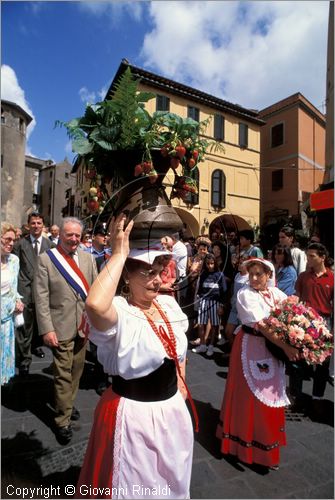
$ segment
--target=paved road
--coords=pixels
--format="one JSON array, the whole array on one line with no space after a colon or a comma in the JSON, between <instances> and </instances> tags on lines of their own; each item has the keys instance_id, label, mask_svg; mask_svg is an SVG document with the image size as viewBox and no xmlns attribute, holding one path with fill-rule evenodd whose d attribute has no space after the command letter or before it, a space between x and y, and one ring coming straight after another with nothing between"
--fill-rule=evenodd
<instances>
[{"instance_id":1,"label":"paved road","mask_svg":"<svg viewBox=\"0 0 335 500\"><path fill-rule=\"evenodd\" d=\"M324 422L316 422L301 414L287 413L287 446L282 449L281 469L265 473L256 467L239 464L221 456L215 434L227 373L227 359L223 357L220 349L216 347L213 359L189 351L187 379L200 416L200 432L196 437L190 498L254 499L290 498L309 499L334 499L334 478L333 387L327 384L326 401L327 414ZM27 379L15 378L11 387L2 390L2 498L22 498L22 488L36 488L31 498L62 498L72 498L72 494L65 495L64 486L76 484L93 417L94 410L99 398L95 391L91 363L86 363L76 404L81 413L81 419L75 423L74 439L65 447L58 444L50 428L53 416L52 405L52 377L42 371L50 364L51 356L48 352L43 360L34 357L31 373ZM304 389L307 400L311 393L311 381L305 380Z\"/></svg>"}]
</instances>

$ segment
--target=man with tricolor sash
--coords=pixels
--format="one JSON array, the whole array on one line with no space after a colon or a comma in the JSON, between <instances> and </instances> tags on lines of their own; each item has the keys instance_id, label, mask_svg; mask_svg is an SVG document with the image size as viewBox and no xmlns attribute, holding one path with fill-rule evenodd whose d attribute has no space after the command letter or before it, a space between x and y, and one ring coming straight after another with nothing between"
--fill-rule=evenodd
<instances>
[{"instance_id":1,"label":"man with tricolor sash","mask_svg":"<svg viewBox=\"0 0 335 500\"><path fill-rule=\"evenodd\" d=\"M85 361L86 340L80 332L80 327L86 298L90 287L97 275L95 259L78 248L83 230L83 223L78 219L70 217L63 219L60 229L59 242L56 248L51 249L38 257L37 267L34 288L36 303L36 312L39 330L45 345L51 348L54 360L53 364L55 397L55 434L58 441L62 444L67 444L72 438L71 420L77 420L80 416L79 412L73 407Z\"/></svg>"}]
</instances>

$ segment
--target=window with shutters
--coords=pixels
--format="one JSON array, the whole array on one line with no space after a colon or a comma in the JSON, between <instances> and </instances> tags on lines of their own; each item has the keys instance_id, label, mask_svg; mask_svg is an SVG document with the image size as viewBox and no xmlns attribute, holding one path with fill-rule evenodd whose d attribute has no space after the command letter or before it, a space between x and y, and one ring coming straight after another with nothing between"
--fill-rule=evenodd
<instances>
[{"instance_id":1,"label":"window with shutters","mask_svg":"<svg viewBox=\"0 0 335 500\"><path fill-rule=\"evenodd\" d=\"M220 140L223 141L224 139L224 117L221 115L215 114L214 117L214 139L220 141Z\"/></svg>"},{"instance_id":2,"label":"window with shutters","mask_svg":"<svg viewBox=\"0 0 335 500\"><path fill-rule=\"evenodd\" d=\"M211 206L218 208L225 208L226 200L226 178L224 172L218 169L213 172L212 177L211 201Z\"/></svg>"},{"instance_id":3,"label":"window with shutters","mask_svg":"<svg viewBox=\"0 0 335 500\"><path fill-rule=\"evenodd\" d=\"M248 125L247 125L244 123L239 123L239 146L242 148L247 148L248 146Z\"/></svg>"},{"instance_id":4,"label":"window with shutters","mask_svg":"<svg viewBox=\"0 0 335 500\"><path fill-rule=\"evenodd\" d=\"M194 120L199 122L199 108L194 107L190 106L188 106L188 115L187 113L188 118L192 118Z\"/></svg>"},{"instance_id":5,"label":"window with shutters","mask_svg":"<svg viewBox=\"0 0 335 500\"><path fill-rule=\"evenodd\" d=\"M169 97L162 95L157 95L156 100L156 111L170 111L170 101Z\"/></svg>"}]
</instances>

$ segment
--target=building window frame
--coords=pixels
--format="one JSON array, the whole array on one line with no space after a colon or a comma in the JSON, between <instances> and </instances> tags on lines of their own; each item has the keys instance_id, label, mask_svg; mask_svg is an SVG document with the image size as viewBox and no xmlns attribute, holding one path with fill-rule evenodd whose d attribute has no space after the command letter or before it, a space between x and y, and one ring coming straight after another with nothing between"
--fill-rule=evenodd
<instances>
[{"instance_id":1,"label":"building window frame","mask_svg":"<svg viewBox=\"0 0 335 500\"><path fill-rule=\"evenodd\" d=\"M213 136L215 140L220 141L224 141L225 131L225 119L223 115L219 114L215 114L214 117L214 132Z\"/></svg>"},{"instance_id":2,"label":"building window frame","mask_svg":"<svg viewBox=\"0 0 335 500\"><path fill-rule=\"evenodd\" d=\"M192 119L195 121L199 122L200 120L200 109L194 106L188 106L187 109L187 117Z\"/></svg>"},{"instance_id":3,"label":"building window frame","mask_svg":"<svg viewBox=\"0 0 335 500\"><path fill-rule=\"evenodd\" d=\"M170 99L168 96L160 94L157 94L156 99L156 111L160 111L169 112L170 110Z\"/></svg>"},{"instance_id":4,"label":"building window frame","mask_svg":"<svg viewBox=\"0 0 335 500\"><path fill-rule=\"evenodd\" d=\"M239 146L244 149L248 148L248 142L249 128L247 124L243 122L240 122L239 125Z\"/></svg>"},{"instance_id":5,"label":"building window frame","mask_svg":"<svg viewBox=\"0 0 335 500\"><path fill-rule=\"evenodd\" d=\"M285 131L284 122L279 122L272 126L271 125L270 134L270 142L271 148L275 148L280 146L284 144L285 136Z\"/></svg>"},{"instance_id":6,"label":"building window frame","mask_svg":"<svg viewBox=\"0 0 335 500\"><path fill-rule=\"evenodd\" d=\"M284 185L284 170L282 169L275 169L277 170L273 170L271 175L272 179L272 191L279 191L283 189Z\"/></svg>"},{"instance_id":7,"label":"building window frame","mask_svg":"<svg viewBox=\"0 0 335 500\"><path fill-rule=\"evenodd\" d=\"M221 208L221 209L225 208L226 204L226 177L224 172L220 169L215 169L212 174L211 179L211 205L216 208Z\"/></svg>"}]
</instances>

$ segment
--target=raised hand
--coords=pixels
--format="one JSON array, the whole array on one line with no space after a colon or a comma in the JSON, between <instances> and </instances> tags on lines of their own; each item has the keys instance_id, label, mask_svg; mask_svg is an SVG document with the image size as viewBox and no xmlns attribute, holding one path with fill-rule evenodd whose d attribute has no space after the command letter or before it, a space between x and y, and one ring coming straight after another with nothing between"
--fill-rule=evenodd
<instances>
[{"instance_id":1,"label":"raised hand","mask_svg":"<svg viewBox=\"0 0 335 500\"><path fill-rule=\"evenodd\" d=\"M133 219L126 226L126 221L127 217L123 212L116 217L113 217L110 223L109 227L110 239L110 243L112 250L112 254L114 255L121 254L125 260L129 253L129 236L134 223Z\"/></svg>"}]
</instances>

